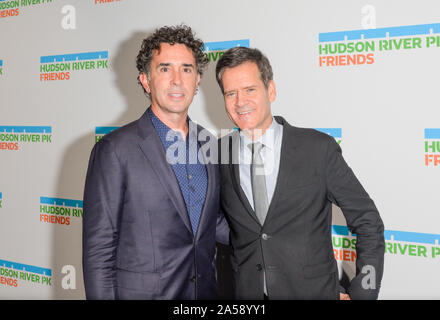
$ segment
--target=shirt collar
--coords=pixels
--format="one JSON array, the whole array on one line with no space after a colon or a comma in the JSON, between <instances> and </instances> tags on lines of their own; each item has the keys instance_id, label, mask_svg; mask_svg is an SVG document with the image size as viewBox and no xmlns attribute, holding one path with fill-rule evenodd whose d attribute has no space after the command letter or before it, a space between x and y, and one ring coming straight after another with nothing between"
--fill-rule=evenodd
<instances>
[{"instance_id":1,"label":"shirt collar","mask_svg":"<svg viewBox=\"0 0 440 320\"><path fill-rule=\"evenodd\" d=\"M244 134L242 130L240 130L240 140L242 144L242 146L246 146L250 144L250 143L259 142L263 144L264 144L264 146L273 151L276 144L277 139L279 138L282 132L283 126L276 121L272 116L272 122L268 129L265 132L258 140L254 141L253 141L248 137Z\"/></svg>"},{"instance_id":2,"label":"shirt collar","mask_svg":"<svg viewBox=\"0 0 440 320\"><path fill-rule=\"evenodd\" d=\"M150 106L147 110L148 115L152 122L161 139L164 141L166 140L166 136L170 130L176 133L181 141L183 138L180 133L180 132L175 131L167 126L167 125L158 118L152 110ZM187 116L187 121L188 125L191 121L192 125L196 125L196 124L192 122L189 116ZM189 134L190 132L192 130L189 130ZM188 139L188 134L187 137Z\"/></svg>"}]
</instances>

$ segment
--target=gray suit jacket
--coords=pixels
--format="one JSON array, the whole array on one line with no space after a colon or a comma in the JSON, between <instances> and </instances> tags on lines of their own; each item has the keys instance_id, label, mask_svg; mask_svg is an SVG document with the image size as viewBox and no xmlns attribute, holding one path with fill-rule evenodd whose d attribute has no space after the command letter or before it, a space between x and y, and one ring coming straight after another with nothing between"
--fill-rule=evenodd
<instances>
[{"instance_id":1,"label":"gray suit jacket","mask_svg":"<svg viewBox=\"0 0 440 320\"><path fill-rule=\"evenodd\" d=\"M275 117L276 121L283 125L283 135L279 173L274 194L263 226L261 225L240 186L239 175L239 168L237 164L221 164L222 183L221 192L221 205L231 229L231 243L233 247L233 267L237 299L263 299L263 270L266 274L267 287L269 299L339 299L340 290L337 266L333 251L331 226L332 220L332 203L338 205L344 213L349 229L357 235L357 246L356 277L352 280L348 292L352 299L377 299L383 271L384 251L384 227L375 205L344 160L339 146L332 137L312 129L304 129L291 126L281 117ZM238 131L224 138L229 140L229 156L232 161L233 136L238 136ZM365 275L361 272L364 266L374 267L375 282L371 284L372 268L368 267ZM362 281L365 276L371 276L365 282L363 287ZM221 144L226 145L227 141L223 140ZM224 150L221 158L225 159Z\"/></svg>"},{"instance_id":2,"label":"gray suit jacket","mask_svg":"<svg viewBox=\"0 0 440 320\"><path fill-rule=\"evenodd\" d=\"M219 178L218 165L207 164L208 187L197 233L194 237L184 200L171 165L167 162L163 145L146 111L140 119L114 131L102 138L92 150L88 169L84 195L83 242L83 266L86 297L90 299L211 299L217 298L217 285L215 275L215 248L216 240L228 244L229 228L219 208Z\"/></svg>"}]
</instances>

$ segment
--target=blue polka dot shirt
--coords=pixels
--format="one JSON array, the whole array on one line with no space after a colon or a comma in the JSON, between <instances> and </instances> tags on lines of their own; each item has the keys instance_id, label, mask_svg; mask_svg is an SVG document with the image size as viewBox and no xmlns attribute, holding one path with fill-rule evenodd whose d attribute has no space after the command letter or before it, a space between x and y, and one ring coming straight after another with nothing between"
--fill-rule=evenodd
<instances>
[{"instance_id":1,"label":"blue polka dot shirt","mask_svg":"<svg viewBox=\"0 0 440 320\"><path fill-rule=\"evenodd\" d=\"M194 236L196 235L201 214L206 197L207 186L208 182L206 168L204 164L200 163L198 157L200 146L197 140L197 132L190 129L184 142L180 133L172 130L159 119L149 107L147 112L161 140L167 155L167 161L171 164L181 190L187 209L191 223ZM196 125L188 118L188 122L193 126Z\"/></svg>"}]
</instances>

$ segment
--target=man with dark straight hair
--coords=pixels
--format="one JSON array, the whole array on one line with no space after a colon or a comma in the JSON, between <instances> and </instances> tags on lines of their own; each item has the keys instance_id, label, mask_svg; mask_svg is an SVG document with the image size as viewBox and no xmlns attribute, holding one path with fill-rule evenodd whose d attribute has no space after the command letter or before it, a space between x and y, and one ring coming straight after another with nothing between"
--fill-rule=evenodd
<instances>
[{"instance_id":1,"label":"man with dark straight hair","mask_svg":"<svg viewBox=\"0 0 440 320\"><path fill-rule=\"evenodd\" d=\"M221 206L230 225L236 298L244 299L377 299L383 272L384 250L384 226L376 207L342 156L341 149L332 137L315 130L291 126L282 116L272 116L271 105L276 99L276 89L269 60L257 49L238 47L225 52L216 66L216 77L224 97L226 110L230 118L239 128L221 139ZM346 293L339 284L338 270L332 247L332 203L342 208L350 232L357 234L357 245L356 275L352 281Z\"/></svg>"},{"instance_id":2,"label":"man with dark straight hair","mask_svg":"<svg viewBox=\"0 0 440 320\"><path fill-rule=\"evenodd\" d=\"M195 38L191 28L184 26L158 28L152 35L143 40L142 47L137 57L138 81L151 101L151 105L139 119L106 135L94 147L91 153L84 194L83 245L83 264L86 299L216 299L218 290L215 269L215 242L228 243L229 229L219 207L219 166L197 156L206 141L198 141L200 127L188 118L188 109L196 92L203 70L207 63L203 53L203 42ZM183 156L176 162L170 161L169 152L176 143L183 148ZM198 160L191 162L191 143Z\"/></svg>"}]
</instances>

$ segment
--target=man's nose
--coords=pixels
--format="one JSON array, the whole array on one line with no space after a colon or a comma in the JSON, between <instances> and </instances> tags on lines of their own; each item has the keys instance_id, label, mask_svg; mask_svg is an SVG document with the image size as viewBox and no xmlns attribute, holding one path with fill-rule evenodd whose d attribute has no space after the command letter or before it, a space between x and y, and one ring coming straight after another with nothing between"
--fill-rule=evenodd
<instances>
[{"instance_id":1,"label":"man's nose","mask_svg":"<svg viewBox=\"0 0 440 320\"><path fill-rule=\"evenodd\" d=\"M181 74L179 71L174 71L172 75L172 84L175 85L180 85L182 81Z\"/></svg>"},{"instance_id":2,"label":"man's nose","mask_svg":"<svg viewBox=\"0 0 440 320\"><path fill-rule=\"evenodd\" d=\"M240 106L244 106L246 102L246 100L244 94L239 91L238 91L236 95L236 105L240 107Z\"/></svg>"}]
</instances>

